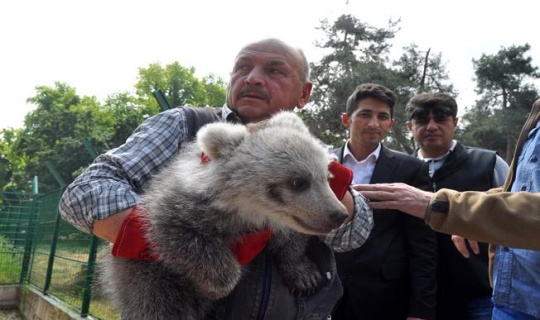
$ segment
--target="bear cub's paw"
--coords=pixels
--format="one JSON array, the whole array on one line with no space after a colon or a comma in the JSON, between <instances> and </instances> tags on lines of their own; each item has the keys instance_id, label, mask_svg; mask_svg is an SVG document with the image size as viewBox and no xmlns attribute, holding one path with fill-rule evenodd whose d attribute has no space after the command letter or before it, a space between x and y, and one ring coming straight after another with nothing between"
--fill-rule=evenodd
<instances>
[{"instance_id":1,"label":"bear cub's paw","mask_svg":"<svg viewBox=\"0 0 540 320\"><path fill-rule=\"evenodd\" d=\"M308 296L314 293L318 287L322 284L323 278L316 264L304 256L296 261L291 261L287 262L281 261L277 266L285 283L289 287L291 294L298 296Z\"/></svg>"}]
</instances>

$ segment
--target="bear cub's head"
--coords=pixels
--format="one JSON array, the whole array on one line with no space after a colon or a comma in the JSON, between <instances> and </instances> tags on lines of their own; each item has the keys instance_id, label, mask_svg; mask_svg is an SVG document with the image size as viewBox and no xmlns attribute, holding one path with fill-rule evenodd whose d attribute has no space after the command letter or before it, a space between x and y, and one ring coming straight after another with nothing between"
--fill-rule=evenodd
<instances>
[{"instance_id":1,"label":"bear cub's head","mask_svg":"<svg viewBox=\"0 0 540 320\"><path fill-rule=\"evenodd\" d=\"M241 219L247 223L260 227L269 227L275 230L289 228L308 234L325 234L341 225L348 216L346 209L335 196L328 184L329 175L328 166L330 159L325 146L311 134L301 119L293 112L282 111L267 120L245 126L222 123L211 123L200 129L196 139L199 147L210 160L208 164L214 184L220 189L217 193L220 201L226 207L238 212Z\"/></svg>"}]
</instances>

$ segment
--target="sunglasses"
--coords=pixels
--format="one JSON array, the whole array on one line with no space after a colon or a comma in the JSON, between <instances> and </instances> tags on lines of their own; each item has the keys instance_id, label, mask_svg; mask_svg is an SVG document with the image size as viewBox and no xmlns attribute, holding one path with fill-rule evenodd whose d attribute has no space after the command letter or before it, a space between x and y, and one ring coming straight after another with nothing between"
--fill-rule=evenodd
<instances>
[{"instance_id":1,"label":"sunglasses","mask_svg":"<svg viewBox=\"0 0 540 320\"><path fill-rule=\"evenodd\" d=\"M442 123L446 121L449 117L453 115L452 111L448 108L438 108L430 109L420 108L411 113L410 120L418 124L427 124L431 118L437 123Z\"/></svg>"}]
</instances>

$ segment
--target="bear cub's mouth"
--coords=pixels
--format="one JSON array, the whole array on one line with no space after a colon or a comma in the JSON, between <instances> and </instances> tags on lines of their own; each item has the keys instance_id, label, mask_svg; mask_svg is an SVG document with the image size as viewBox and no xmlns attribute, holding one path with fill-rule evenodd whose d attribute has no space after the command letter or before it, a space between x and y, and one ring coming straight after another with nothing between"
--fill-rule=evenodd
<instances>
[{"instance_id":1,"label":"bear cub's mouth","mask_svg":"<svg viewBox=\"0 0 540 320\"><path fill-rule=\"evenodd\" d=\"M302 232L312 234L319 235L323 235L327 234L333 230L333 229L338 227L339 225L333 226L335 225L330 224L318 225L316 226L309 224L297 217L293 216L293 220L299 225L302 231Z\"/></svg>"}]
</instances>

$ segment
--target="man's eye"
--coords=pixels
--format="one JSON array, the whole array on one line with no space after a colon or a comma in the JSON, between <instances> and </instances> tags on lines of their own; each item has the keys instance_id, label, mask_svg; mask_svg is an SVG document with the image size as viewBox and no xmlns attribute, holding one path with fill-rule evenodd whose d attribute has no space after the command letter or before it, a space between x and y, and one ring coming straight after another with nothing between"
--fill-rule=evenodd
<instances>
[{"instance_id":1,"label":"man's eye","mask_svg":"<svg viewBox=\"0 0 540 320\"><path fill-rule=\"evenodd\" d=\"M241 65L238 65L234 68L235 72L242 71L248 71L250 67L248 66L250 65L246 65L245 64Z\"/></svg>"},{"instance_id":2,"label":"man's eye","mask_svg":"<svg viewBox=\"0 0 540 320\"><path fill-rule=\"evenodd\" d=\"M284 74L281 71L281 70L275 68L271 68L268 70L269 74L275 75L282 74Z\"/></svg>"}]
</instances>

